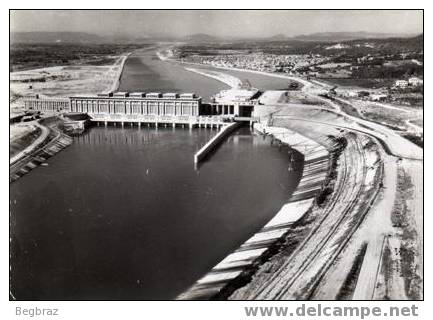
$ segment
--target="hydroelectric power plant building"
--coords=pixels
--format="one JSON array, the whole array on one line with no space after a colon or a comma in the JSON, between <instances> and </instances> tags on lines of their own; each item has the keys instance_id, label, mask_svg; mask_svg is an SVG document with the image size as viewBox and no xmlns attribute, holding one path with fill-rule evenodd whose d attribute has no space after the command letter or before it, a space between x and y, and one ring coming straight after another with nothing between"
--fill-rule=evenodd
<instances>
[{"instance_id":1,"label":"hydroelectric power plant building","mask_svg":"<svg viewBox=\"0 0 433 320\"><path fill-rule=\"evenodd\" d=\"M69 110L70 103L69 99L65 98L40 98L38 94L30 95L24 98L24 105L25 109L38 111L45 112L56 112L65 111Z\"/></svg>"},{"instance_id":2,"label":"hydroelectric power plant building","mask_svg":"<svg viewBox=\"0 0 433 320\"><path fill-rule=\"evenodd\" d=\"M62 112L60 111L87 113L90 114L125 114L148 115L184 115L195 116L199 114L201 103L201 97L197 97L194 93L186 93L182 94L172 93L150 93L136 92L132 93L124 92L111 93L102 93L95 96L73 96L68 99L61 99L41 98L37 95L26 97L24 100L24 105L26 109L41 111Z\"/></svg>"},{"instance_id":3,"label":"hydroelectric power plant building","mask_svg":"<svg viewBox=\"0 0 433 320\"><path fill-rule=\"evenodd\" d=\"M99 94L95 97L81 96L70 97L70 112L81 112L91 114L129 115L163 115L198 116L200 112L201 98L192 93L176 94L178 93L148 93L138 92L134 93L122 92L106 93Z\"/></svg>"},{"instance_id":4,"label":"hydroelectric power plant building","mask_svg":"<svg viewBox=\"0 0 433 320\"><path fill-rule=\"evenodd\" d=\"M202 98L193 93L167 93L153 92L149 93L139 92L117 92L101 93L94 96L73 96L63 99L41 98L37 95L26 97L23 104L26 109L44 112L54 112L85 113L90 117L90 121L108 123L136 123L140 125L144 123L157 125L162 124L179 125L210 125L219 124L229 117L250 117L252 113L254 104L258 104L258 97L260 93L257 89L245 88L224 90L212 97L210 103L203 103Z\"/></svg>"}]
</instances>

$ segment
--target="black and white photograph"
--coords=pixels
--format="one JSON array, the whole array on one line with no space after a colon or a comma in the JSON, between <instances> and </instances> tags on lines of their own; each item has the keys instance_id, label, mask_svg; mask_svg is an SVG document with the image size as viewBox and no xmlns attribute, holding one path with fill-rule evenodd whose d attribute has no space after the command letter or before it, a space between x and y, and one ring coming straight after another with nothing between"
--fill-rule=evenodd
<instances>
[{"instance_id":1,"label":"black and white photograph","mask_svg":"<svg viewBox=\"0 0 433 320\"><path fill-rule=\"evenodd\" d=\"M19 301L179 301L204 300L245 301L285 300L319 301L424 301L424 9L260 9L187 9L9 9L9 213L8 262L9 302L21 307ZM252 309L243 316L257 316Z\"/></svg>"}]
</instances>

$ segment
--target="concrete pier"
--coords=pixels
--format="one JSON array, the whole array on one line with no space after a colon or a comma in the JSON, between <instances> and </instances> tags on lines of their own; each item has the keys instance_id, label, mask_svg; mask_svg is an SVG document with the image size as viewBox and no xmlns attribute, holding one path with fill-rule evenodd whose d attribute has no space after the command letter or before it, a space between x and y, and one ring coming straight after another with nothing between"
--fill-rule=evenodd
<instances>
[{"instance_id":1,"label":"concrete pier","mask_svg":"<svg viewBox=\"0 0 433 320\"><path fill-rule=\"evenodd\" d=\"M211 151L219 144L232 132L236 129L240 127L242 124L238 122L233 122L222 127L222 129L210 140L198 151L195 153L194 158L194 163L196 164L198 163L205 158L207 154Z\"/></svg>"}]
</instances>

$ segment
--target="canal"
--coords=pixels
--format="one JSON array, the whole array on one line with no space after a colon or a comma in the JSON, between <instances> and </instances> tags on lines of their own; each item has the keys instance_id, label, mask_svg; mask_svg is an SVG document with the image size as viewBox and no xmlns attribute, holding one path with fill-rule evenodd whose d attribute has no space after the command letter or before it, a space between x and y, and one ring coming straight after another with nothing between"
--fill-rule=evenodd
<instances>
[{"instance_id":1,"label":"canal","mask_svg":"<svg viewBox=\"0 0 433 320\"><path fill-rule=\"evenodd\" d=\"M158 58L154 49L144 49L137 52L130 56L126 62L124 68L120 81L119 90L122 91L165 92L188 93L193 92L202 97L205 102L209 102L210 97L221 90L230 88L226 84L195 73L184 69L181 65L172 62L162 61Z\"/></svg>"},{"instance_id":2,"label":"canal","mask_svg":"<svg viewBox=\"0 0 433 320\"><path fill-rule=\"evenodd\" d=\"M47 161L48 165L39 167L10 185L11 235L11 292L17 300L158 300L173 299L256 232L274 216L291 195L299 181L302 169L302 156L298 154L294 170L288 170L288 147L271 145L270 139L255 134L247 127L240 129L218 148L214 154L198 168L194 168L193 155L215 132L209 129L153 128L92 127L81 137L76 137L72 145ZM140 68L128 69L126 64L121 84L124 89L149 91L142 83L153 83L153 89L163 91L200 91L201 95L218 91L221 83L190 73L192 81L200 81L195 90L184 83L183 75L176 81L176 73L164 73L162 64L159 79L154 81L154 59L139 59L138 65L149 71L141 77L136 74Z\"/></svg>"}]
</instances>

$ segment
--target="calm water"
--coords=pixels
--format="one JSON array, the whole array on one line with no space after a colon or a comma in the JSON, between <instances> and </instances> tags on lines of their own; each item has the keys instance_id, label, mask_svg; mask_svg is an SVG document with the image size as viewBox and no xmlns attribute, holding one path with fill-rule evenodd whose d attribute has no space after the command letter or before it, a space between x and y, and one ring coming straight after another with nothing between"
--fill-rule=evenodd
<instances>
[{"instance_id":1,"label":"calm water","mask_svg":"<svg viewBox=\"0 0 433 320\"><path fill-rule=\"evenodd\" d=\"M162 61L156 56L155 51L146 49L136 53L129 58L125 64L120 83L119 90L123 91L166 92L188 93L193 92L202 97L204 101L209 101L209 98L217 92L221 90L229 88L226 84L186 70L181 66L175 63Z\"/></svg>"},{"instance_id":2,"label":"calm water","mask_svg":"<svg viewBox=\"0 0 433 320\"><path fill-rule=\"evenodd\" d=\"M252 86L261 90L287 90L288 84L288 79L278 78L263 74L255 74L257 73L239 71L222 69L218 68L214 68L210 66L190 66L197 69L205 69L214 70L223 73L231 75L243 81L248 80ZM189 66L186 63L185 66Z\"/></svg>"},{"instance_id":3,"label":"calm water","mask_svg":"<svg viewBox=\"0 0 433 320\"><path fill-rule=\"evenodd\" d=\"M288 149L271 146L269 140L251 133L249 128L243 128L234 134L206 161L196 170L193 165L193 153L216 132L209 129L164 129L95 127L76 139L73 144L49 160L49 166L37 168L11 185L10 191L11 211L11 290L16 299L119 299L171 299L186 289L273 217L293 191L299 181L302 164L300 158L295 171L288 171ZM153 70L140 77L134 69L125 69L122 85L128 84L131 90L146 89L143 85L154 84L152 90L171 91L198 91L188 87L182 76L176 82L176 73L163 73L155 81ZM191 78L200 82L201 95L219 90L219 83L197 75ZM150 58L141 68L148 70L152 69L154 60ZM159 73L165 67L158 63Z\"/></svg>"}]
</instances>

